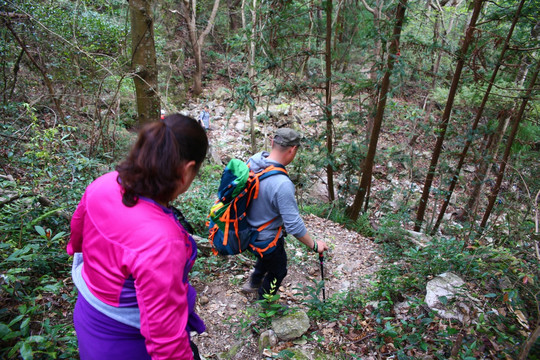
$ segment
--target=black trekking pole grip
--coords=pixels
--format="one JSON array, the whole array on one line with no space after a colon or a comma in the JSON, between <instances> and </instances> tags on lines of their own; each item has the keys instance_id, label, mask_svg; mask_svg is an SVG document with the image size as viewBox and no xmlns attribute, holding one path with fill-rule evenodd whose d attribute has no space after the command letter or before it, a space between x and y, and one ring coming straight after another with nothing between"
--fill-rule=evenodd
<instances>
[{"instance_id":1,"label":"black trekking pole grip","mask_svg":"<svg viewBox=\"0 0 540 360\"><path fill-rule=\"evenodd\" d=\"M323 284L322 290L323 292L323 301L325 301L325 293L324 276L324 268L323 263L324 261L324 257L323 253L319 253L319 257L321 272L321 277Z\"/></svg>"}]
</instances>

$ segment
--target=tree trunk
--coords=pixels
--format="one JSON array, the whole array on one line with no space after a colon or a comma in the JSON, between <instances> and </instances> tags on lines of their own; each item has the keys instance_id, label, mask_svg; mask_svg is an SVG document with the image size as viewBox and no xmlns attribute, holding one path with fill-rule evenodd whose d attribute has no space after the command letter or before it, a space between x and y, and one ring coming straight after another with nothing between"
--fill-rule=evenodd
<instances>
[{"instance_id":1,"label":"tree trunk","mask_svg":"<svg viewBox=\"0 0 540 360\"><path fill-rule=\"evenodd\" d=\"M239 23L238 22L238 16L237 12L240 10L238 9L240 2L240 0L227 0L227 6L229 18L229 29L231 33L233 33L237 31L240 27Z\"/></svg>"},{"instance_id":2,"label":"tree trunk","mask_svg":"<svg viewBox=\"0 0 540 360\"><path fill-rule=\"evenodd\" d=\"M370 79L376 82L377 78L377 74L381 67L382 59L380 59L381 53L383 53L381 38L380 34L378 34L375 42L373 51L374 59L372 67L370 73ZM374 25L375 30L380 30L380 26L382 11L384 4L384 0L376 0L374 7L372 8L367 4L365 0L361 0L365 8L373 15L373 19Z\"/></svg>"},{"instance_id":3,"label":"tree trunk","mask_svg":"<svg viewBox=\"0 0 540 360\"><path fill-rule=\"evenodd\" d=\"M488 173L488 168L496 157L497 149L507 128L509 119L507 111L500 111L498 118L498 126L494 134L490 135L481 155L480 163L475 171L473 183L473 188L465 209L464 209L468 218L471 219L474 215L482 188Z\"/></svg>"},{"instance_id":4,"label":"tree trunk","mask_svg":"<svg viewBox=\"0 0 540 360\"><path fill-rule=\"evenodd\" d=\"M22 58L25 52L24 50L21 50L18 57L14 64L13 69L13 82L11 86L11 90L9 94L9 99L13 98L14 93L16 86L18 78L18 75ZM5 81L4 100L4 104L7 105L7 97L6 99L7 91L7 76L4 76ZM3 66L7 66L7 62L3 62Z\"/></svg>"},{"instance_id":5,"label":"tree trunk","mask_svg":"<svg viewBox=\"0 0 540 360\"><path fill-rule=\"evenodd\" d=\"M540 318L536 323L534 330L530 333L525 342L519 355L518 360L526 360L532 347L540 337ZM533 239L536 255L537 259L540 259L540 252L538 239L540 238L539 219L540 214L539 209L538 203L540 198L540 191L538 191L535 197L534 203L535 213L535 231Z\"/></svg>"},{"instance_id":6,"label":"tree trunk","mask_svg":"<svg viewBox=\"0 0 540 360\"><path fill-rule=\"evenodd\" d=\"M473 185L474 185L465 210L469 219L470 220L474 218L475 212L481 191L486 177L488 173L488 168L491 164L493 160L497 158L497 151L502 138L507 128L511 115L510 110L502 109L498 115L498 126L494 134L491 135L483 153L480 165L476 169ZM518 88L522 88L526 79L530 65L530 59L526 54L521 57L521 64L516 75L515 83ZM538 40L538 35L539 35L535 29L540 28L540 22L539 20L531 32L531 38ZM517 108L517 101L513 107Z\"/></svg>"},{"instance_id":7,"label":"tree trunk","mask_svg":"<svg viewBox=\"0 0 540 360\"><path fill-rule=\"evenodd\" d=\"M437 139L426 178L422 195L418 208L414 230L418 232L421 228L436 168L441 151L452 108L465 60L469 45L472 41L476 23L482 7L483 0L475 0L473 13L465 34L461 48L458 54L458 60L455 71L444 112L437 133Z\"/></svg>"},{"instance_id":8,"label":"tree trunk","mask_svg":"<svg viewBox=\"0 0 540 360\"><path fill-rule=\"evenodd\" d=\"M254 83L255 69L255 36L257 28L257 11L256 13L257 5L257 0L253 0L251 12L252 26L252 34L250 40L249 57L250 55L249 74L250 83ZM254 110L253 106L249 106L249 111L251 143L251 147L252 153L256 153L257 149L256 148L255 123L254 120Z\"/></svg>"},{"instance_id":9,"label":"tree trunk","mask_svg":"<svg viewBox=\"0 0 540 360\"><path fill-rule=\"evenodd\" d=\"M469 148L472 143L472 138L477 128L492 88L497 76L499 68L504 60L505 53L509 47L510 40L520 15L525 0L521 0L516 11L513 21L506 37L504 45L494 69L492 75L485 93L472 125L469 136L467 136L467 140L462 151L456 168L450 184L443 204L436 222L431 232L431 236L435 234L443 218L450 201L452 194L457 182L459 175L464 163Z\"/></svg>"},{"instance_id":10,"label":"tree trunk","mask_svg":"<svg viewBox=\"0 0 540 360\"><path fill-rule=\"evenodd\" d=\"M484 214L482 221L480 225L481 229L485 228L489 217L493 208L500 189L501 184L503 179L506 166L510 154L511 148L519 127L520 122L522 118L529 99L534 88L540 67L540 62L537 62L535 71L533 75L525 96L522 99L522 103L518 112L512 118L512 127L511 132L506 142L505 152L499 164L499 170L495 186L493 188L488 200L488 205Z\"/></svg>"},{"instance_id":11,"label":"tree trunk","mask_svg":"<svg viewBox=\"0 0 540 360\"><path fill-rule=\"evenodd\" d=\"M424 103L425 112L424 119L424 123L428 125L430 118L434 103L430 96L434 89L437 83L437 79L443 52L439 50L437 53L436 59L434 59L433 64L431 69L431 73L432 77L431 86L426 96ZM440 35L439 29L442 22L441 17L442 9L437 9L434 23L433 36L433 45L436 45ZM420 135L419 133L415 133L409 141L409 146L413 146ZM416 130L416 123L415 128Z\"/></svg>"},{"instance_id":12,"label":"tree trunk","mask_svg":"<svg viewBox=\"0 0 540 360\"><path fill-rule=\"evenodd\" d=\"M214 0L214 3L211 14L209 18L206 26L202 33L199 35L197 28L197 0L182 0L182 16L186 22L188 29L190 43L192 47L195 65L195 71L193 77L193 94L197 96L202 93L202 79L204 68L202 53L202 49L206 37L212 29L219 6L220 0Z\"/></svg>"},{"instance_id":13,"label":"tree trunk","mask_svg":"<svg viewBox=\"0 0 540 360\"><path fill-rule=\"evenodd\" d=\"M331 64L332 62L331 40L332 34L332 9L333 5L332 0L326 0L326 43L325 60L326 64L325 99L325 104L326 132L327 150L329 159L332 159L333 151L333 141L332 96L331 80L332 74ZM330 201L335 201L334 185L333 176L334 178L333 161L329 161L327 168L327 176L328 196Z\"/></svg>"},{"instance_id":14,"label":"tree trunk","mask_svg":"<svg viewBox=\"0 0 540 360\"><path fill-rule=\"evenodd\" d=\"M131 22L132 52L132 67L134 74L134 80L136 92L138 119L139 126L152 121L158 120L160 115L160 100L158 94L157 82L158 74L154 40L153 20L152 11L152 0L131 0L129 3Z\"/></svg>"},{"instance_id":15,"label":"tree trunk","mask_svg":"<svg viewBox=\"0 0 540 360\"><path fill-rule=\"evenodd\" d=\"M338 52L337 46L343 41L343 35L345 27L344 20L344 18L342 14L342 8L345 1L346 0L341 0L338 2L337 11L336 9L335 27L334 36L333 51L336 55L337 58Z\"/></svg>"},{"instance_id":16,"label":"tree trunk","mask_svg":"<svg viewBox=\"0 0 540 360\"><path fill-rule=\"evenodd\" d=\"M310 4L309 17L310 20L309 31L307 38L307 45L306 49L307 49L305 57L300 67L299 73L299 77L301 78L307 73L309 77L309 72L308 63L311 55L312 47L311 43L312 41L313 34L313 30L315 26L314 17L313 13L314 9L313 0L310 0Z\"/></svg>"},{"instance_id":17,"label":"tree trunk","mask_svg":"<svg viewBox=\"0 0 540 360\"><path fill-rule=\"evenodd\" d=\"M195 41L193 48L193 52L195 65L195 71L193 75L193 91L194 95L200 95L203 90L202 85L203 67L203 63L201 49L199 45L198 41Z\"/></svg>"},{"instance_id":18,"label":"tree trunk","mask_svg":"<svg viewBox=\"0 0 540 360\"><path fill-rule=\"evenodd\" d=\"M525 55L522 58L520 67L516 76L516 84L521 87L522 87L525 82L527 75L531 62L531 56ZM540 41L540 21L539 19L531 31L531 40L536 41L536 42Z\"/></svg>"},{"instance_id":19,"label":"tree trunk","mask_svg":"<svg viewBox=\"0 0 540 360\"><path fill-rule=\"evenodd\" d=\"M374 60L370 70L369 76L374 85L376 84L379 71L382 67L383 62L380 58L384 51L382 47L381 35L377 33L373 50L373 56ZM374 7L372 8L367 4L365 0L361 0L364 6L373 16L374 28L376 31L380 30L380 26L382 11L384 4L384 0L377 0ZM373 131L374 123L375 121L372 110L367 118L365 144L369 145L370 141L370 137ZM376 85L371 92L371 109L375 109L380 100Z\"/></svg>"},{"instance_id":20,"label":"tree trunk","mask_svg":"<svg viewBox=\"0 0 540 360\"><path fill-rule=\"evenodd\" d=\"M540 323L537 323L537 324L533 332L531 332L527 339L527 340L522 348L522 349L517 360L524 360L529 359L528 355L532 347L540 336Z\"/></svg>"},{"instance_id":21,"label":"tree trunk","mask_svg":"<svg viewBox=\"0 0 540 360\"><path fill-rule=\"evenodd\" d=\"M359 187L352 206L348 209L347 214L352 220L357 220L367 189L371 182L371 178L374 160L386 103L390 80L390 76L392 72L399 48L399 41L406 10L407 0L401 0L397 6L396 15L396 22L394 26L393 35L389 50L387 62L387 69L382 80L380 95L372 133L370 137L370 141L367 154L363 164L362 176Z\"/></svg>"}]
</instances>

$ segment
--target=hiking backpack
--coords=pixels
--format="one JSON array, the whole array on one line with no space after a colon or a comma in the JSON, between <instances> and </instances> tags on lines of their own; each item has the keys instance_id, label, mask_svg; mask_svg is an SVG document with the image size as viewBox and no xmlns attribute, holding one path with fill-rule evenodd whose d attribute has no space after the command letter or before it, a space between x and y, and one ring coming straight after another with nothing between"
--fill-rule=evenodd
<instances>
[{"instance_id":1,"label":"hiking backpack","mask_svg":"<svg viewBox=\"0 0 540 360\"><path fill-rule=\"evenodd\" d=\"M284 167L277 165L272 165L257 173L252 172L247 164L237 159L232 159L227 165L223 172L218 190L218 198L210 211L208 224L209 236L214 254L233 255L249 250L257 253L262 257L267 250L275 246L281 233L281 226L275 238L264 243L253 244L257 238L260 231L267 227L275 218L255 229L248 224L247 217L247 210L252 199L257 199L260 181L268 177L279 174L288 175Z\"/></svg>"}]
</instances>

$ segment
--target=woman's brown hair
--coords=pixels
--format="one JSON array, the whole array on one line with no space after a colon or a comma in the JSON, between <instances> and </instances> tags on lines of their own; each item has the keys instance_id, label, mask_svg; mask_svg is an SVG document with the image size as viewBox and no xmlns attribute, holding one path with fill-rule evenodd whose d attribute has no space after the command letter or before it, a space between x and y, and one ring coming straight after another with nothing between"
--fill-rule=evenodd
<instances>
[{"instance_id":1,"label":"woman's brown hair","mask_svg":"<svg viewBox=\"0 0 540 360\"><path fill-rule=\"evenodd\" d=\"M173 114L159 121L148 124L141 129L137 140L126 159L115 168L119 172L118 181L124 189L122 201L126 206L131 207L137 203L139 196L147 197L159 202L164 203L171 201L177 186L177 181L183 176L178 171L181 165L187 161L195 161L198 168L205 158L208 147L208 139L204 130L193 118L179 114Z\"/></svg>"}]
</instances>

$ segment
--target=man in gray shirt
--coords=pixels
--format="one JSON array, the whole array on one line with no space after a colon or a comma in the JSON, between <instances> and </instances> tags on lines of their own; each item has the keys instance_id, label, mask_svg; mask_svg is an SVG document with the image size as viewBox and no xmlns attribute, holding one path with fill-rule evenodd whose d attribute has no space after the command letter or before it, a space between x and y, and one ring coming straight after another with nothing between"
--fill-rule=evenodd
<instances>
[{"instance_id":1,"label":"man in gray shirt","mask_svg":"<svg viewBox=\"0 0 540 360\"><path fill-rule=\"evenodd\" d=\"M254 246L261 244L260 251L254 252L257 258L254 270L249 280L242 288L243 293L258 292L259 299L263 299L263 294L274 294L287 274L287 258L284 245L285 234L293 235L301 242L316 252L321 253L328 249L327 245L324 241L312 239L308 232L300 215L296 201L294 185L286 174L278 174L269 177L260 182L258 197L252 200L247 212L248 223L254 228L258 228L270 222L259 234ZM293 161L300 145L300 134L292 129L282 128L277 130L272 142L272 148L270 153L264 151L256 154L248 160L248 165L255 173L259 172L272 165L284 167ZM262 252L263 243L265 248L270 240L277 239L277 243Z\"/></svg>"}]
</instances>

